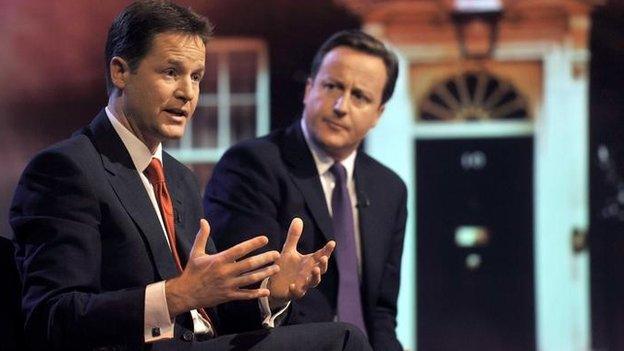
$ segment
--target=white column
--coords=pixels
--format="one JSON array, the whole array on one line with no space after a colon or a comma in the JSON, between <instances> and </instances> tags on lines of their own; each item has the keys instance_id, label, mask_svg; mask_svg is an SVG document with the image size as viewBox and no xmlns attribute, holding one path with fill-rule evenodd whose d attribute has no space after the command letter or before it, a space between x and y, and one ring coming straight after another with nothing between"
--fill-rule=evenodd
<instances>
[{"instance_id":1,"label":"white column","mask_svg":"<svg viewBox=\"0 0 624 351\"><path fill-rule=\"evenodd\" d=\"M415 152L414 140L411 132L415 116L409 89L409 64L406 59L399 54L399 75L393 96L386 106L385 111L376 127L371 131L366 140L366 152L396 172L407 185L408 193L408 217L402 262L401 283L398 304L398 324L397 331L398 337L405 349L416 350L416 249L415 226Z\"/></svg>"},{"instance_id":2,"label":"white column","mask_svg":"<svg viewBox=\"0 0 624 351\"><path fill-rule=\"evenodd\" d=\"M583 59L570 48L553 45L544 55L544 100L543 111L537 119L535 145L535 246L536 304L536 326L538 349L542 351L558 351L562 350L581 351L590 349L589 304L589 265L587 252L576 254L572 250L571 237L574 228L586 229L588 225L588 167L587 163L588 143L588 85L586 76L573 78L573 61Z\"/></svg>"}]
</instances>

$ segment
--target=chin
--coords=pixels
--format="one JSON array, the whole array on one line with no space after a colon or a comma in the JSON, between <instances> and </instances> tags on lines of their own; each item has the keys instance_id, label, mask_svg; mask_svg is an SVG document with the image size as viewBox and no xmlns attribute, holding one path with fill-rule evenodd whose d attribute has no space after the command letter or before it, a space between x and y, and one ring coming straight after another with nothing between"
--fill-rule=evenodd
<instances>
[{"instance_id":1,"label":"chin","mask_svg":"<svg viewBox=\"0 0 624 351\"><path fill-rule=\"evenodd\" d=\"M341 153L342 150L344 150L345 146L344 144L340 143L341 144L328 142L329 143L323 143L322 146L323 150L331 156L333 157L335 155Z\"/></svg>"},{"instance_id":2,"label":"chin","mask_svg":"<svg viewBox=\"0 0 624 351\"><path fill-rule=\"evenodd\" d=\"M161 133L165 138L175 140L182 138L184 134L186 128L177 126L173 128L166 128L168 129L162 131Z\"/></svg>"}]
</instances>

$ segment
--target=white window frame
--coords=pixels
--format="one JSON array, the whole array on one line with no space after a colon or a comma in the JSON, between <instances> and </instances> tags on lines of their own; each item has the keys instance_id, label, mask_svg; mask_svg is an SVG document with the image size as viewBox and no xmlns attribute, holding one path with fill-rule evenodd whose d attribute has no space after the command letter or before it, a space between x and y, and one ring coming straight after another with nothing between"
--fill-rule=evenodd
<instances>
[{"instance_id":1,"label":"white window frame","mask_svg":"<svg viewBox=\"0 0 624 351\"><path fill-rule=\"evenodd\" d=\"M228 38L212 38L206 45L206 54L217 54L217 93L200 92L197 107L217 107L218 114L217 131L217 147L193 148L193 118L188 121L185 134L180 140L179 146L174 148L166 147L166 151L181 162L186 164L207 163L216 163L227 149L234 144L231 139L231 125L230 110L232 106L255 105L256 128L255 132L256 136L267 134L270 126L269 107L270 98L268 49L266 43L262 40L253 38L232 37ZM256 75L256 91L251 93L230 93L230 76L228 56L230 52L254 51L258 56Z\"/></svg>"}]
</instances>

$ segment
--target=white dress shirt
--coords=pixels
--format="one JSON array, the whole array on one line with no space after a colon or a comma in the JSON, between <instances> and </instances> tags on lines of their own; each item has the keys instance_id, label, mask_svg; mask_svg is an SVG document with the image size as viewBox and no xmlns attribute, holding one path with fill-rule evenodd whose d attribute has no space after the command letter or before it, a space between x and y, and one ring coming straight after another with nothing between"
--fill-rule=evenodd
<instances>
[{"instance_id":1,"label":"white dress shirt","mask_svg":"<svg viewBox=\"0 0 624 351\"><path fill-rule=\"evenodd\" d=\"M105 110L109 120L128 151L139 176L146 190L160 223L164 238L170 246L165 227L153 187L144 173L152 158L157 158L162 163L162 144L158 145L153 155L145 144L140 140L119 121L107 106ZM147 285L145 293L144 332L144 342L152 342L165 339L174 338L174 323L170 318L166 299L165 280ZM268 328L272 328L282 320L290 302L274 314L271 311L267 297L258 299L262 318L262 325ZM190 310L195 334L214 334L210 324L195 310ZM268 278L262 282L261 288L267 288ZM159 328L159 335L153 335L154 328Z\"/></svg>"},{"instance_id":2,"label":"white dress shirt","mask_svg":"<svg viewBox=\"0 0 624 351\"><path fill-rule=\"evenodd\" d=\"M332 208L331 203L332 193L335 186L335 178L330 169L336 161L324 151L321 147L317 145L311 137L303 118L300 121L304 137L308 147L312 154L318 173L322 186L326 202L330 215L332 215ZM351 203L353 216L357 261L358 259L358 273L361 278L361 250L359 220L359 212L357 206L357 196L354 178L353 179L354 169L354 165L358 150L354 150L350 155L340 162L346 168L347 180L347 187Z\"/></svg>"},{"instance_id":3,"label":"white dress shirt","mask_svg":"<svg viewBox=\"0 0 624 351\"><path fill-rule=\"evenodd\" d=\"M162 217L153 187L144 173L152 158L157 158L162 163L162 144L158 145L153 155L145 144L140 140L119 121L113 114L107 106L105 109L110 122L122 141L129 153L138 174L147 192L160 223L163 235L168 244L170 245ZM165 280L147 285L145 293L144 330L144 336L145 342L151 342L163 339L169 339L174 337L174 323L170 318L166 300L165 287ZM191 314L195 333L212 333L211 325L195 310L191 310ZM153 335L152 330L157 327L160 331L159 335Z\"/></svg>"}]
</instances>

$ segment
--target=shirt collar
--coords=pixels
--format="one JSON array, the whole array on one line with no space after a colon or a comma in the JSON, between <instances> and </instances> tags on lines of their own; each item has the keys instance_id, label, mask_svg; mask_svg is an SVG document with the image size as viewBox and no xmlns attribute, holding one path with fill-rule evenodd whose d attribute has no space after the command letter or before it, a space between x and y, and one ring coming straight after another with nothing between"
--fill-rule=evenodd
<instances>
[{"instance_id":1,"label":"shirt collar","mask_svg":"<svg viewBox=\"0 0 624 351\"><path fill-rule=\"evenodd\" d=\"M157 158L162 163L162 144L159 143L154 154L152 154L145 144L140 140L129 130L121 123L107 106L105 109L106 114L113 127L121 139L124 145L128 151L135 167L139 172L143 172L147 167L151 161L152 158Z\"/></svg>"},{"instance_id":2,"label":"shirt collar","mask_svg":"<svg viewBox=\"0 0 624 351\"><path fill-rule=\"evenodd\" d=\"M330 156L318 145L314 141L311 137L303 118L301 118L300 123L306 144L311 152L319 175L322 175L326 173L336 161ZM354 150L349 156L340 162L345 167L347 174L347 179L352 179L353 176L355 159L357 154L357 150Z\"/></svg>"}]
</instances>

